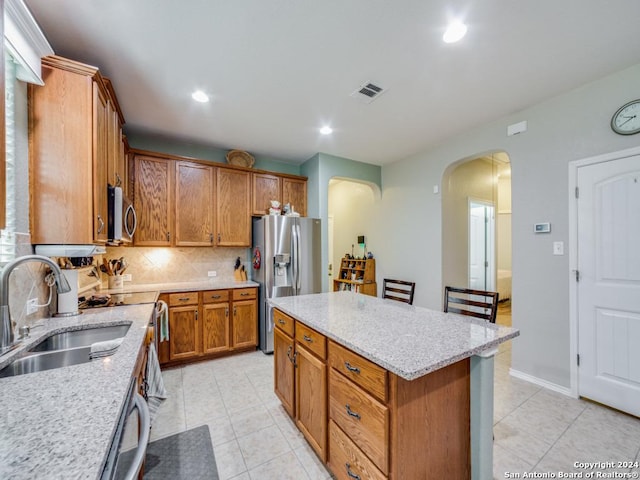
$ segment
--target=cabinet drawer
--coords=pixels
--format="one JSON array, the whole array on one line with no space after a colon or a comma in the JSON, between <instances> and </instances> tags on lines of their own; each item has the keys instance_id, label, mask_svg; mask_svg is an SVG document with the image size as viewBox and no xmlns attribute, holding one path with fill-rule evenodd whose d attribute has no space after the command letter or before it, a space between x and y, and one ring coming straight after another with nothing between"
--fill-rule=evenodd
<instances>
[{"instance_id":1,"label":"cabinet drawer","mask_svg":"<svg viewBox=\"0 0 640 480\"><path fill-rule=\"evenodd\" d=\"M329 343L329 365L363 388L383 402L386 402L387 396L387 374L386 370L370 361L351 351L331 341Z\"/></svg>"},{"instance_id":2,"label":"cabinet drawer","mask_svg":"<svg viewBox=\"0 0 640 480\"><path fill-rule=\"evenodd\" d=\"M182 292L180 293L175 293L169 294L169 306L196 305L198 304L198 292Z\"/></svg>"},{"instance_id":3,"label":"cabinet drawer","mask_svg":"<svg viewBox=\"0 0 640 480\"><path fill-rule=\"evenodd\" d=\"M243 300L252 299L256 298L257 291L256 288L244 288L240 289L233 289L233 300Z\"/></svg>"},{"instance_id":4,"label":"cabinet drawer","mask_svg":"<svg viewBox=\"0 0 640 480\"><path fill-rule=\"evenodd\" d=\"M376 465L383 473L388 474L388 449L387 442L389 431L389 409L334 369L330 369L329 378L329 416Z\"/></svg>"},{"instance_id":5,"label":"cabinet drawer","mask_svg":"<svg viewBox=\"0 0 640 480\"><path fill-rule=\"evenodd\" d=\"M337 480L353 480L354 478L378 480L383 480L387 478L383 473L379 471L371 461L366 456L333 421L329 420L329 460L328 465Z\"/></svg>"},{"instance_id":6,"label":"cabinet drawer","mask_svg":"<svg viewBox=\"0 0 640 480\"><path fill-rule=\"evenodd\" d=\"M202 296L203 304L227 302L229 301L229 290L213 290L211 291L206 291L202 292Z\"/></svg>"},{"instance_id":7,"label":"cabinet drawer","mask_svg":"<svg viewBox=\"0 0 640 480\"><path fill-rule=\"evenodd\" d=\"M273 309L273 322L275 327L278 328L286 333L291 337L295 336L294 335L294 320L290 317L277 309Z\"/></svg>"},{"instance_id":8,"label":"cabinet drawer","mask_svg":"<svg viewBox=\"0 0 640 480\"><path fill-rule=\"evenodd\" d=\"M298 343L304 346L323 360L326 358L326 337L303 324L299 322L296 322L295 333L295 338Z\"/></svg>"}]
</instances>

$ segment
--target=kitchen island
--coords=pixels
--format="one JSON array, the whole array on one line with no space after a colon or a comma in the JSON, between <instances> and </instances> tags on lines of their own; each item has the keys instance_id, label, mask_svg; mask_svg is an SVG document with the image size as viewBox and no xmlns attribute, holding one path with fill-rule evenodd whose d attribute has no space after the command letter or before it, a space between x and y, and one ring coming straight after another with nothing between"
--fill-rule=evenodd
<instances>
[{"instance_id":1,"label":"kitchen island","mask_svg":"<svg viewBox=\"0 0 640 480\"><path fill-rule=\"evenodd\" d=\"M499 344L519 335L517 330L469 318L348 292L335 292L273 299L275 334L275 389L284 406L321 459L326 462L338 479L368 478L415 479L443 478L484 480L492 478L493 370L493 357Z\"/></svg>"}]
</instances>

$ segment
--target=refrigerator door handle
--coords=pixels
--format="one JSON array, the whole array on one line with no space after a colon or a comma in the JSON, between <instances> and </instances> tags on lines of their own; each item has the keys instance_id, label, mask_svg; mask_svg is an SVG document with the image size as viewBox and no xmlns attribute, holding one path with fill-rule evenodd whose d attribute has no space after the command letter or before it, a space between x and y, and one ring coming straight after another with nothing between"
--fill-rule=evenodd
<instances>
[{"instance_id":1,"label":"refrigerator door handle","mask_svg":"<svg viewBox=\"0 0 640 480\"><path fill-rule=\"evenodd\" d=\"M295 223L291 227L292 249L293 258L291 259L293 275L292 282L293 294L298 296L298 287L299 265L299 244L297 235L298 235Z\"/></svg>"},{"instance_id":2,"label":"refrigerator door handle","mask_svg":"<svg viewBox=\"0 0 640 480\"><path fill-rule=\"evenodd\" d=\"M299 296L301 289L301 276L300 272L301 268L301 254L302 256L300 240L301 236L300 224L295 224L296 232L296 244L297 242L296 255L297 270L296 279L296 287L297 293Z\"/></svg>"}]
</instances>

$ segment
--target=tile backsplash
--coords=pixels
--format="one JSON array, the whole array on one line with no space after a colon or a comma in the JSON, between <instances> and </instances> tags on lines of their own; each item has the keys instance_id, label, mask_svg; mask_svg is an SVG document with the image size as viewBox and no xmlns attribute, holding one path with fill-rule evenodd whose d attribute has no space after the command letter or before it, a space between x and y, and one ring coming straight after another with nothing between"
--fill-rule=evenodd
<instances>
[{"instance_id":1,"label":"tile backsplash","mask_svg":"<svg viewBox=\"0 0 640 480\"><path fill-rule=\"evenodd\" d=\"M218 279L233 279L234 265L239 256L246 270L250 272L249 254L250 250L246 248L223 248L189 247L170 248L154 247L107 247L107 253L105 257L109 259L124 257L128 265L125 274L132 274L132 281L130 285L153 284L171 282L183 282L207 280L209 271L216 271ZM103 281L107 276L103 274Z\"/></svg>"}]
</instances>

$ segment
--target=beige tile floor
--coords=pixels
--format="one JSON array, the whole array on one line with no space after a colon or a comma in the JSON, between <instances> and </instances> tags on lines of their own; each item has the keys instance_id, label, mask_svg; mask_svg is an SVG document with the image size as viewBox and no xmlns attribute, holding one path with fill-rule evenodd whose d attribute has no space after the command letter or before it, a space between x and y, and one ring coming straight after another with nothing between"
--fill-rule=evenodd
<instances>
[{"instance_id":1,"label":"beige tile floor","mask_svg":"<svg viewBox=\"0 0 640 480\"><path fill-rule=\"evenodd\" d=\"M321 464L280 405L273 392L273 356L254 352L164 371L163 375L170 398L161 406L151 434L151 441L204 424L209 424L220 480L327 479L332 476ZM496 358L495 378L494 447L494 478L523 478L523 472L554 472L558 479L558 472L587 474L596 470L573 467L574 462L640 461L640 419L582 400L573 399L510 376L511 342L501 347ZM639 473L639 468L606 468L601 471L624 473Z\"/></svg>"}]
</instances>

